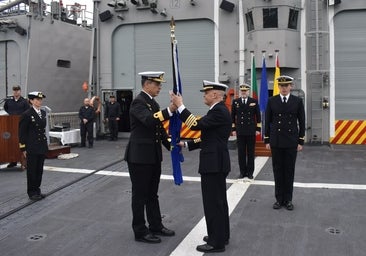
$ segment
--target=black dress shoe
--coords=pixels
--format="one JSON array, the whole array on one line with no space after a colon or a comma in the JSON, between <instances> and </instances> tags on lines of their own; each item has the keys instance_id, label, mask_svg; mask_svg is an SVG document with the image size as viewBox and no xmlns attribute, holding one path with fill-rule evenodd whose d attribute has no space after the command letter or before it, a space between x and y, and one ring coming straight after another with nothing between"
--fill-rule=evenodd
<instances>
[{"instance_id":1,"label":"black dress shoe","mask_svg":"<svg viewBox=\"0 0 366 256\"><path fill-rule=\"evenodd\" d=\"M7 168L11 168L17 166L17 162L12 162L8 164L7 167Z\"/></svg>"},{"instance_id":2,"label":"black dress shoe","mask_svg":"<svg viewBox=\"0 0 366 256\"><path fill-rule=\"evenodd\" d=\"M253 179L254 178L253 175L248 175L249 180L250 179Z\"/></svg>"},{"instance_id":3,"label":"black dress shoe","mask_svg":"<svg viewBox=\"0 0 366 256\"><path fill-rule=\"evenodd\" d=\"M172 230L168 229L164 227L159 231L151 230L150 230L154 235L163 236L174 236L175 234L176 233Z\"/></svg>"},{"instance_id":4,"label":"black dress shoe","mask_svg":"<svg viewBox=\"0 0 366 256\"><path fill-rule=\"evenodd\" d=\"M135 240L139 242L150 243L160 243L161 241L161 239L160 238L155 236L152 234L149 233L141 237L135 237Z\"/></svg>"},{"instance_id":5,"label":"black dress shoe","mask_svg":"<svg viewBox=\"0 0 366 256\"><path fill-rule=\"evenodd\" d=\"M281 209L282 206L281 205L277 200L273 205L273 209L277 209L275 210L280 209Z\"/></svg>"},{"instance_id":6,"label":"black dress shoe","mask_svg":"<svg viewBox=\"0 0 366 256\"><path fill-rule=\"evenodd\" d=\"M239 174L238 179L244 178L245 177L244 174Z\"/></svg>"},{"instance_id":7,"label":"black dress shoe","mask_svg":"<svg viewBox=\"0 0 366 256\"><path fill-rule=\"evenodd\" d=\"M42 199L46 197L46 194L41 193L40 195Z\"/></svg>"},{"instance_id":8,"label":"black dress shoe","mask_svg":"<svg viewBox=\"0 0 366 256\"><path fill-rule=\"evenodd\" d=\"M285 206L287 210L291 211L295 208L294 207L291 201L289 201L285 203Z\"/></svg>"},{"instance_id":9,"label":"black dress shoe","mask_svg":"<svg viewBox=\"0 0 366 256\"><path fill-rule=\"evenodd\" d=\"M31 195L33 196L29 196L29 199L33 201L38 201L43 199L41 195Z\"/></svg>"},{"instance_id":10,"label":"black dress shoe","mask_svg":"<svg viewBox=\"0 0 366 256\"><path fill-rule=\"evenodd\" d=\"M208 236L204 236L203 239L203 241L207 243L209 239L209 237ZM225 243L225 245L228 245L229 244L229 240L226 240Z\"/></svg>"},{"instance_id":11,"label":"black dress shoe","mask_svg":"<svg viewBox=\"0 0 366 256\"><path fill-rule=\"evenodd\" d=\"M216 248L208 244L204 244L202 245L198 245L196 248L196 250L202 252L206 253L223 252L225 251L225 247L221 248Z\"/></svg>"}]
</instances>

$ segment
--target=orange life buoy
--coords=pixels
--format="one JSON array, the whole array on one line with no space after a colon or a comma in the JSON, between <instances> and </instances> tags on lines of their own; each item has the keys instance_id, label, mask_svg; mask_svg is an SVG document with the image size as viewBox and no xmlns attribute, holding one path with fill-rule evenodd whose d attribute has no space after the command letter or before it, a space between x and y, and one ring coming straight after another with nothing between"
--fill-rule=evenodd
<instances>
[{"instance_id":1,"label":"orange life buoy","mask_svg":"<svg viewBox=\"0 0 366 256\"><path fill-rule=\"evenodd\" d=\"M95 112L97 114L99 114L101 111L101 102L99 96L93 96L90 101L90 105L96 109Z\"/></svg>"},{"instance_id":2,"label":"orange life buoy","mask_svg":"<svg viewBox=\"0 0 366 256\"><path fill-rule=\"evenodd\" d=\"M228 111L231 111L231 108L232 102L235 96L235 90L232 88L231 88L227 91L226 96L225 103L226 107L230 110Z\"/></svg>"}]
</instances>

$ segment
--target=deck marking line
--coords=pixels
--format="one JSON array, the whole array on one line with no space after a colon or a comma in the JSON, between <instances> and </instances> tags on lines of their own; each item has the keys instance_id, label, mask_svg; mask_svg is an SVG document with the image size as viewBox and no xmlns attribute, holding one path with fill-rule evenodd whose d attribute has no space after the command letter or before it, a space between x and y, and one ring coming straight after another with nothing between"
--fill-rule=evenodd
<instances>
[{"instance_id":1,"label":"deck marking line","mask_svg":"<svg viewBox=\"0 0 366 256\"><path fill-rule=\"evenodd\" d=\"M362 184L346 184L324 183L308 183L294 182L294 187L307 188L335 189L363 190L366 190L366 185ZM91 173L96 170L85 169L67 168L46 166L45 165L44 170L51 171L73 173L82 173L86 174ZM241 179L227 179L226 182L234 184L235 183L248 183L254 185L261 185L274 186L274 182L272 181L257 180ZM110 171L102 170L95 173L99 175L114 176L129 177L129 172ZM259 173L261 162L259 161L266 161L267 158L262 158L263 160L257 157L254 175L255 177ZM189 181L200 182L200 177L184 176L184 181ZM174 179L172 175L161 175L161 180L172 180Z\"/></svg>"}]
</instances>

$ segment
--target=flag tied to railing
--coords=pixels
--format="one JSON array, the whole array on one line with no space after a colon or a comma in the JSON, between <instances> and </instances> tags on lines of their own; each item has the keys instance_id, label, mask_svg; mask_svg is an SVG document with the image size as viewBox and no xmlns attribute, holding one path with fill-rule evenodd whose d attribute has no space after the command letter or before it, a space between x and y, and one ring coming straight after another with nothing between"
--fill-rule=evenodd
<instances>
[{"instance_id":1,"label":"flag tied to railing","mask_svg":"<svg viewBox=\"0 0 366 256\"><path fill-rule=\"evenodd\" d=\"M181 163L184 159L181 148L176 144L180 142L180 134L182 123L179 117L178 111L176 111L170 119L169 124L169 133L171 136L171 155L173 171L174 181L176 185L180 185L183 181L182 173L181 168ZM171 35L171 46L172 58L173 80L173 91L176 95L178 93L182 95L182 88L179 70L178 60L178 56L177 41L175 37L175 24L173 16L170 23Z\"/></svg>"}]
</instances>

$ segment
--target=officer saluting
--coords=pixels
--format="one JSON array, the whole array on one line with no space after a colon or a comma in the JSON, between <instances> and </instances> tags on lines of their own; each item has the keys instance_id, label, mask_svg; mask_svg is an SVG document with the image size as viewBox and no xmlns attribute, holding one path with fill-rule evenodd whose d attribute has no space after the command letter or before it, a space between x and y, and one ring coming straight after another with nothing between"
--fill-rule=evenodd
<instances>
[{"instance_id":1,"label":"officer saluting","mask_svg":"<svg viewBox=\"0 0 366 256\"><path fill-rule=\"evenodd\" d=\"M293 78L288 76L281 76L277 78L280 94L272 97L268 101L265 114L265 135L264 140L267 149L271 149L272 155L272 161L275 184L275 193L276 201L273 205L273 209L280 209L283 205L288 210L293 210L294 207L292 203L293 188L295 165L297 155L297 151L301 151L304 143L305 129L305 112L303 103L301 98L290 94L293 82Z\"/></svg>"},{"instance_id":2,"label":"officer saluting","mask_svg":"<svg viewBox=\"0 0 366 256\"><path fill-rule=\"evenodd\" d=\"M240 92L240 96L238 99L234 99L232 103L231 113L232 121L232 127L233 135L237 137L238 157L239 161L240 173L239 178L249 177L248 178L253 180L255 145L256 135L260 134L261 128L261 117L258 102L256 99L249 97L250 86L246 84L242 84L239 88Z\"/></svg>"},{"instance_id":3,"label":"officer saluting","mask_svg":"<svg viewBox=\"0 0 366 256\"><path fill-rule=\"evenodd\" d=\"M41 193L41 189L40 189L42 178L45 155L48 150L48 145L45 130L47 122L46 119L46 112L40 109L42 104L42 100L46 97L42 92L32 92L28 94L28 98L32 106L32 107L23 113L20 119L19 128L19 143L20 149L23 153L27 161L27 191L28 195L31 200L40 200L46 196Z\"/></svg>"}]
</instances>

